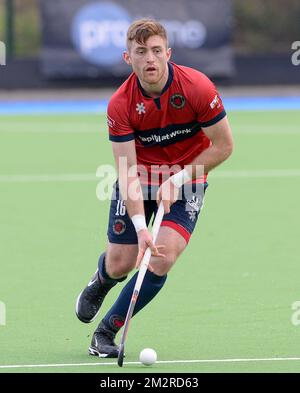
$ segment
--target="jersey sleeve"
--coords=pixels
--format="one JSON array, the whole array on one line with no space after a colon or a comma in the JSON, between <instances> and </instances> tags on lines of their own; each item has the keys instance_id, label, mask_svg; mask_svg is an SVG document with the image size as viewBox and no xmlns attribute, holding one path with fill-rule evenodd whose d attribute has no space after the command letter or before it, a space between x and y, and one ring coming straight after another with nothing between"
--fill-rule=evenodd
<instances>
[{"instance_id":1,"label":"jersey sleeve","mask_svg":"<svg viewBox=\"0 0 300 393\"><path fill-rule=\"evenodd\" d=\"M226 116L226 112L223 105L222 100L215 86L211 80L203 74L200 74L200 76L197 80L196 84L198 92L194 93L194 109L197 114L197 119L201 126L202 127L207 127L211 126L215 124Z\"/></svg>"},{"instance_id":2,"label":"jersey sleeve","mask_svg":"<svg viewBox=\"0 0 300 393\"><path fill-rule=\"evenodd\" d=\"M121 97L116 96L116 97L113 96L110 101L108 106L107 113L107 122L109 133L109 140L115 142L126 142L134 139L134 131L130 124L128 112L126 102L126 100Z\"/></svg>"}]
</instances>

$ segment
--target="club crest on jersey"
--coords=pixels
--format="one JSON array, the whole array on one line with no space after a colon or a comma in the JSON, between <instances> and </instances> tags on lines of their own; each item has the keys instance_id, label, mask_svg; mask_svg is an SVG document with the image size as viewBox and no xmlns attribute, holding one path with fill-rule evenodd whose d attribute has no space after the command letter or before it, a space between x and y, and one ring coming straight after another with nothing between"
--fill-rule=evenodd
<instances>
[{"instance_id":1,"label":"club crest on jersey","mask_svg":"<svg viewBox=\"0 0 300 393\"><path fill-rule=\"evenodd\" d=\"M185 104L185 97L179 94L175 94L171 96L170 101L171 104L174 108L179 109L183 108Z\"/></svg>"},{"instance_id":2,"label":"club crest on jersey","mask_svg":"<svg viewBox=\"0 0 300 393\"><path fill-rule=\"evenodd\" d=\"M113 231L116 235L120 235L124 233L126 229L126 223L122 220L120 219L116 219L113 225Z\"/></svg>"},{"instance_id":3,"label":"club crest on jersey","mask_svg":"<svg viewBox=\"0 0 300 393\"><path fill-rule=\"evenodd\" d=\"M137 111L139 115L144 114L146 113L146 109L144 104L142 101L141 103L137 103L136 106L136 111Z\"/></svg>"}]
</instances>

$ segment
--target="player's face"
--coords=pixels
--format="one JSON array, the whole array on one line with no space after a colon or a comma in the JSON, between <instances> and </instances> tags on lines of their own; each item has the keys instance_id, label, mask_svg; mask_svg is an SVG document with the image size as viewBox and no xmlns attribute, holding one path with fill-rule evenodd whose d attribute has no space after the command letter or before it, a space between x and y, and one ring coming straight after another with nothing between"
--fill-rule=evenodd
<instances>
[{"instance_id":1,"label":"player's face","mask_svg":"<svg viewBox=\"0 0 300 393\"><path fill-rule=\"evenodd\" d=\"M167 64L171 56L171 49L166 49L166 41L161 37L157 35L149 37L144 46L134 41L132 43L129 51L124 53L124 58L127 64L131 65L133 70L136 74L141 82L151 85L157 85L163 80L165 75L167 75Z\"/></svg>"}]
</instances>

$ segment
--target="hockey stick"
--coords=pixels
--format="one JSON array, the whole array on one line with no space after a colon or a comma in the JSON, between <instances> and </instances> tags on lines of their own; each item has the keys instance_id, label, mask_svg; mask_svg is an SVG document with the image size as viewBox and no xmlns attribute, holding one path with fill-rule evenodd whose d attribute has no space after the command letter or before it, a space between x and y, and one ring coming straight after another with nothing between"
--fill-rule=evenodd
<instances>
[{"instance_id":1,"label":"hockey stick","mask_svg":"<svg viewBox=\"0 0 300 393\"><path fill-rule=\"evenodd\" d=\"M118 366L123 367L124 351L125 342L128 331L130 321L139 295L140 289L150 261L151 255L151 249L148 247L141 262L139 272L136 281L131 300L127 313L120 342L118 358ZM158 209L153 225L152 230L153 243L155 243L162 220L164 213L163 203L161 202Z\"/></svg>"}]
</instances>

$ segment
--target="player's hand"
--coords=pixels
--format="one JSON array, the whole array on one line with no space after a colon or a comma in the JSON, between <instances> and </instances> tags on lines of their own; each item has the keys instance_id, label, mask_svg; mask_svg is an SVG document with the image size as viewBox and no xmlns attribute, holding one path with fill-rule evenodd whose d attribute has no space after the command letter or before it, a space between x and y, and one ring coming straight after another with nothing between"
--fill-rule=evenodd
<instances>
[{"instance_id":1,"label":"player's hand","mask_svg":"<svg viewBox=\"0 0 300 393\"><path fill-rule=\"evenodd\" d=\"M179 188L173 184L169 177L165 182L163 182L157 192L156 199L158 206L162 200L164 207L164 213L167 214L170 212L170 208L173 203L177 201L179 194Z\"/></svg>"},{"instance_id":2,"label":"player's hand","mask_svg":"<svg viewBox=\"0 0 300 393\"><path fill-rule=\"evenodd\" d=\"M160 253L159 250L165 247L164 245L155 245L153 242L152 236L148 229L142 229L137 233L138 239L138 245L139 249L137 258L136 263L136 268L139 268L141 262L145 253L146 249L149 247L151 250L151 255L157 257L165 257L165 255ZM153 267L149 264L149 269L152 273L153 271Z\"/></svg>"}]
</instances>

